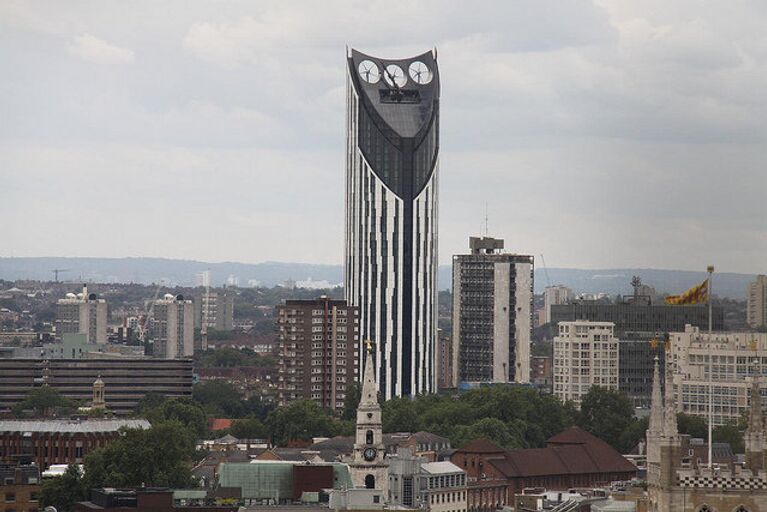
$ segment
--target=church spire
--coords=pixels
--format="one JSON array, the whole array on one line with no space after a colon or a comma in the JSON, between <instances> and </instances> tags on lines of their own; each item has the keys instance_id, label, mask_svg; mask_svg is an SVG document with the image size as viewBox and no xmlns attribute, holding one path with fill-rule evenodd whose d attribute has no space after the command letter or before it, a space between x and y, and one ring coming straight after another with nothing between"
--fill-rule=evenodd
<instances>
[{"instance_id":1,"label":"church spire","mask_svg":"<svg viewBox=\"0 0 767 512\"><path fill-rule=\"evenodd\" d=\"M361 392L360 403L360 407L369 407L373 406L378 407L377 391L376 378L372 355L372 344L368 339L367 344L367 351L365 368L363 378L363 383Z\"/></svg>"},{"instance_id":2,"label":"church spire","mask_svg":"<svg viewBox=\"0 0 767 512\"><path fill-rule=\"evenodd\" d=\"M661 386L659 366L659 359L656 355L654 363L654 371L652 387L651 406L648 431L657 435L663 431L664 417L664 412L661 391Z\"/></svg>"},{"instance_id":3,"label":"church spire","mask_svg":"<svg viewBox=\"0 0 767 512\"><path fill-rule=\"evenodd\" d=\"M764 469L765 465L765 450L767 450L767 432L765 432L765 421L763 413L759 382L759 374L755 371L752 379L752 383L750 395L750 404L748 422L744 435L745 452L746 466L753 471L758 471Z\"/></svg>"},{"instance_id":4,"label":"church spire","mask_svg":"<svg viewBox=\"0 0 767 512\"><path fill-rule=\"evenodd\" d=\"M750 397L750 406L747 431L756 433L764 431L765 427L764 419L762 409L762 405L758 379L756 375L754 375L751 388Z\"/></svg>"},{"instance_id":5,"label":"church spire","mask_svg":"<svg viewBox=\"0 0 767 512\"><path fill-rule=\"evenodd\" d=\"M672 367L670 353L666 353L666 360L665 383L664 425L664 435L668 437L675 437L678 435L677 414L674 394L673 391L673 380Z\"/></svg>"}]
</instances>

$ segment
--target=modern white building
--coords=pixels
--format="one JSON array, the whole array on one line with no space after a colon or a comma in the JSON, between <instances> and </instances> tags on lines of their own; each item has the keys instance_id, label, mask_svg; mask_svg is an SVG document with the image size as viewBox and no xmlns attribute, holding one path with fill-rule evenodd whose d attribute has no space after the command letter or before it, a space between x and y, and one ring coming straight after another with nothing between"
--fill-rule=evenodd
<instances>
[{"instance_id":1,"label":"modern white building","mask_svg":"<svg viewBox=\"0 0 767 512\"><path fill-rule=\"evenodd\" d=\"M185 300L183 295L166 294L163 298L156 301L154 305L153 316L151 327L151 331L153 342L153 353L154 357L169 359L193 357L194 351L194 307L191 300Z\"/></svg>"},{"instance_id":2,"label":"modern white building","mask_svg":"<svg viewBox=\"0 0 767 512\"><path fill-rule=\"evenodd\" d=\"M348 305L359 307L361 341L368 339L375 341L375 364L379 389L385 399L432 392L437 388L434 367L437 328L439 97L440 83L435 51L404 59L382 59L351 50L347 56L346 163L345 292Z\"/></svg>"},{"instance_id":3,"label":"modern white building","mask_svg":"<svg viewBox=\"0 0 767 512\"><path fill-rule=\"evenodd\" d=\"M670 353L666 357L666 364L672 364L675 399L677 411L708 418L709 394L709 354L712 363L713 413L713 425L720 425L730 422L737 422L749 410L749 377L758 374L767 375L767 333L730 333L714 332L711 336L698 328L687 325L684 332L670 333ZM767 388L762 379L762 397L767 393Z\"/></svg>"},{"instance_id":4,"label":"modern white building","mask_svg":"<svg viewBox=\"0 0 767 512\"><path fill-rule=\"evenodd\" d=\"M430 512L467 512L467 483L465 471L449 461L423 463L421 467L421 479L420 488L422 495L422 502Z\"/></svg>"},{"instance_id":5,"label":"modern white building","mask_svg":"<svg viewBox=\"0 0 767 512\"><path fill-rule=\"evenodd\" d=\"M573 293L571 289L563 285L556 285L552 286L547 286L544 291L544 323L551 323L551 306L565 304L569 303L573 297Z\"/></svg>"},{"instance_id":6,"label":"modern white building","mask_svg":"<svg viewBox=\"0 0 767 512\"><path fill-rule=\"evenodd\" d=\"M76 294L67 292L66 297L57 301L56 328L56 334L59 339L65 334L86 334L86 342L92 344L96 343L103 344L107 343L107 324L108 306L106 300L100 298L94 293L89 293L87 285L83 285L82 292Z\"/></svg>"},{"instance_id":7,"label":"modern white building","mask_svg":"<svg viewBox=\"0 0 767 512\"><path fill-rule=\"evenodd\" d=\"M553 394L563 401L573 401L579 408L583 397L593 385L618 390L618 374L619 366L618 345L619 341L614 335L614 323L607 322L573 321L575 322L559 322L558 327L558 334L554 339Z\"/></svg>"},{"instance_id":8,"label":"modern white building","mask_svg":"<svg viewBox=\"0 0 767 512\"><path fill-rule=\"evenodd\" d=\"M755 329L763 326L767 326L767 275L758 275L754 282L749 283L747 291L747 322L749 326Z\"/></svg>"},{"instance_id":9,"label":"modern white building","mask_svg":"<svg viewBox=\"0 0 767 512\"><path fill-rule=\"evenodd\" d=\"M509 382L528 383L530 373L530 344L532 331L533 285L534 260L532 256L503 253L504 241L500 239L471 237L469 241L470 254L453 256L453 375L452 384L457 387L462 383L485 382L505 383Z\"/></svg>"}]
</instances>

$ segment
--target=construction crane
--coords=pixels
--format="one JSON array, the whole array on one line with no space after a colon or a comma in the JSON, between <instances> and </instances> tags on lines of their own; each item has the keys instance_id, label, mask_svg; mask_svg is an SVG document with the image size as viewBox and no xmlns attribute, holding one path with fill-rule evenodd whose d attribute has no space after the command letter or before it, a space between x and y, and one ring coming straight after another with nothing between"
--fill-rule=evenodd
<instances>
[{"instance_id":1,"label":"construction crane","mask_svg":"<svg viewBox=\"0 0 767 512\"><path fill-rule=\"evenodd\" d=\"M158 298L160 290L163 284L163 280L161 279L156 288L152 299L148 308L148 311L144 317L143 322L139 318L138 327L139 332L138 335L139 339L142 343L142 344L146 342L146 335L152 321L155 304Z\"/></svg>"},{"instance_id":2,"label":"construction crane","mask_svg":"<svg viewBox=\"0 0 767 512\"><path fill-rule=\"evenodd\" d=\"M62 273L72 271L69 269L52 269L51 271L54 275L55 282L58 283L59 281L59 274Z\"/></svg>"},{"instance_id":3,"label":"construction crane","mask_svg":"<svg viewBox=\"0 0 767 512\"><path fill-rule=\"evenodd\" d=\"M542 264L545 274L547 281L548 286L550 289L551 285L551 282L543 254L540 254Z\"/></svg>"}]
</instances>

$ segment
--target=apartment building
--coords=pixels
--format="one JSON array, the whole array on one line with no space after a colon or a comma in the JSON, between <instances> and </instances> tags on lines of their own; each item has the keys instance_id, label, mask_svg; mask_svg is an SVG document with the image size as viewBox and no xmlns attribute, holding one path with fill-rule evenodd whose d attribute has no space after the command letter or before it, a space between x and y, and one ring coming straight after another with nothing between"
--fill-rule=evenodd
<instances>
[{"instance_id":1,"label":"apartment building","mask_svg":"<svg viewBox=\"0 0 767 512\"><path fill-rule=\"evenodd\" d=\"M618 346L619 341L614 334L615 324L608 322L573 321L575 322L559 322L558 335L554 339L554 379L553 394L563 401L573 401L579 408L583 398L593 385L618 390L619 357Z\"/></svg>"},{"instance_id":2,"label":"apartment building","mask_svg":"<svg viewBox=\"0 0 767 512\"><path fill-rule=\"evenodd\" d=\"M750 327L755 329L760 327L767 326L767 275L758 275L754 282L749 283L747 291L747 323Z\"/></svg>"},{"instance_id":3,"label":"apartment building","mask_svg":"<svg viewBox=\"0 0 767 512\"><path fill-rule=\"evenodd\" d=\"M547 286L544 291L544 314L543 323L548 323L552 321L551 310L552 305L560 305L569 303L574 296L571 289L563 285L555 285L553 286Z\"/></svg>"},{"instance_id":4,"label":"apartment building","mask_svg":"<svg viewBox=\"0 0 767 512\"><path fill-rule=\"evenodd\" d=\"M234 322L233 319L234 297L221 292L214 291L204 292L195 297L194 303L195 315L195 327L200 329L204 321L209 329L224 330L232 330Z\"/></svg>"},{"instance_id":5,"label":"apartment building","mask_svg":"<svg viewBox=\"0 0 767 512\"><path fill-rule=\"evenodd\" d=\"M666 365L671 363L677 411L708 418L709 387L713 388L713 425L722 425L728 422L737 422L750 408L749 392L753 376L767 375L767 333L732 333L714 332L710 335L697 327L687 326L683 332L670 333L670 351L666 359ZM761 388L762 398L767 392L767 384L762 378ZM708 382L710 372L712 383Z\"/></svg>"},{"instance_id":6,"label":"apartment building","mask_svg":"<svg viewBox=\"0 0 767 512\"><path fill-rule=\"evenodd\" d=\"M56 334L59 339L65 334L86 334L87 342L92 344L97 343L103 344L107 343L107 324L108 306L106 300L100 298L94 293L89 293L87 285L83 285L82 293L67 293L65 297L57 301L56 308Z\"/></svg>"},{"instance_id":7,"label":"apartment building","mask_svg":"<svg viewBox=\"0 0 767 512\"><path fill-rule=\"evenodd\" d=\"M153 345L153 357L168 359L192 357L194 353L194 307L191 300L186 300L183 295L166 294L163 298L156 301L154 305L154 314L152 319L151 330Z\"/></svg>"},{"instance_id":8,"label":"apartment building","mask_svg":"<svg viewBox=\"0 0 767 512\"><path fill-rule=\"evenodd\" d=\"M279 356L278 399L281 406L296 400L311 399L323 408L339 413L343 408L348 386L359 379L359 311L357 307L349 306L345 300L333 300L323 296L314 300L288 300L282 305L277 305Z\"/></svg>"}]
</instances>

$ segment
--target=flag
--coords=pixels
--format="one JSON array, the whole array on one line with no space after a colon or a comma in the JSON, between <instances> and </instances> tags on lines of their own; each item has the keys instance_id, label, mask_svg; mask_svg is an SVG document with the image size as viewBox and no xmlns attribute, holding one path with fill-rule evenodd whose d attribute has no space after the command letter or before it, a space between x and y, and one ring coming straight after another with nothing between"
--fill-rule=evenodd
<instances>
[{"instance_id":1,"label":"flag","mask_svg":"<svg viewBox=\"0 0 767 512\"><path fill-rule=\"evenodd\" d=\"M665 302L668 304L677 305L696 304L706 302L708 299L708 279L680 295L673 295L665 298Z\"/></svg>"}]
</instances>

